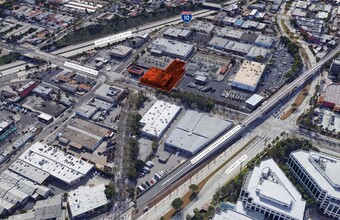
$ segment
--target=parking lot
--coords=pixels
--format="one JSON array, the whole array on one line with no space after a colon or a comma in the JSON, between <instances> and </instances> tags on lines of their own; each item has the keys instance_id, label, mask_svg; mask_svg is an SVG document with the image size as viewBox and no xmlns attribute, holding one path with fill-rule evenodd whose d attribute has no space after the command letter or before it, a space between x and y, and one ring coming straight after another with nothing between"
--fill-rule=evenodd
<instances>
[{"instance_id":1,"label":"parking lot","mask_svg":"<svg viewBox=\"0 0 340 220\"><path fill-rule=\"evenodd\" d=\"M321 108L319 108L318 120L319 124L323 126L323 128L327 129L330 131L340 132L340 115L333 112L329 110Z\"/></svg>"},{"instance_id":2,"label":"parking lot","mask_svg":"<svg viewBox=\"0 0 340 220\"><path fill-rule=\"evenodd\" d=\"M265 91L263 92L267 92L271 93L277 90L280 86L284 84L285 80L285 73L289 71L294 60L293 58L282 45L279 45L272 58L272 66L266 68L258 88L259 93Z\"/></svg>"}]
</instances>

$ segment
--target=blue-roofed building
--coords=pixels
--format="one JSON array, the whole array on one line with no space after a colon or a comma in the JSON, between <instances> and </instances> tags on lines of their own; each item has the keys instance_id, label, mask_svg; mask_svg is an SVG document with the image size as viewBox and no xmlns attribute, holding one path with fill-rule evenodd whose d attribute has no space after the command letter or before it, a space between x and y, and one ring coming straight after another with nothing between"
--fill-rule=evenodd
<instances>
[{"instance_id":1,"label":"blue-roofed building","mask_svg":"<svg viewBox=\"0 0 340 220\"><path fill-rule=\"evenodd\" d=\"M241 27L244 21L243 19L237 19L235 23L233 24L237 27Z\"/></svg>"}]
</instances>

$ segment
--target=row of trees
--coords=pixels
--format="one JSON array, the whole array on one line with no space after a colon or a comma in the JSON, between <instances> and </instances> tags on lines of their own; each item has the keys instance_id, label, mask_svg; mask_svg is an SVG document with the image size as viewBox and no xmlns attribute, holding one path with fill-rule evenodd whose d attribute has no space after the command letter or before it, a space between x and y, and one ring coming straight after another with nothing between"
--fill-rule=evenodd
<instances>
[{"instance_id":1,"label":"row of trees","mask_svg":"<svg viewBox=\"0 0 340 220\"><path fill-rule=\"evenodd\" d=\"M182 104L187 107L193 109L197 109L201 111L210 112L213 108L215 104L214 100L195 94L190 93L183 91L173 91L170 93L165 93L172 97L181 101Z\"/></svg>"},{"instance_id":2,"label":"row of trees","mask_svg":"<svg viewBox=\"0 0 340 220\"><path fill-rule=\"evenodd\" d=\"M269 143L265 151L260 153L248 163L242 171L241 170L239 175L238 175L223 186L218 190L216 192L213 197L213 204L216 205L223 201L227 201L235 203L238 199L243 182L244 179L247 174L248 170L252 169L261 162L264 158L273 158L274 160L280 167L285 173L286 175L294 184L303 196L303 198L307 201L308 205L313 205L314 201L309 195L306 191L298 182L288 169L286 165L289 157L290 153L295 151L299 149L308 150L319 151L317 148L313 147L309 141L303 139L293 138L288 138L281 140L277 136L270 145ZM283 131L280 136L283 138L287 135Z\"/></svg>"},{"instance_id":3,"label":"row of trees","mask_svg":"<svg viewBox=\"0 0 340 220\"><path fill-rule=\"evenodd\" d=\"M139 15L132 17L124 17L116 16L111 19L107 24L103 24L93 25L75 31L55 43L56 48L67 46L73 44L95 39L96 38L115 33L131 28L137 27L143 25L147 23L161 20L172 16L179 15L183 11L193 11L201 9L201 5L194 4L196 5L189 4L184 6L172 7L166 8L151 12L145 12Z\"/></svg>"},{"instance_id":4,"label":"row of trees","mask_svg":"<svg viewBox=\"0 0 340 220\"><path fill-rule=\"evenodd\" d=\"M10 52L10 53L1 57L0 58L0 65L3 65L8 64L14 62L19 59L21 55L18 53L14 52Z\"/></svg>"},{"instance_id":5,"label":"row of trees","mask_svg":"<svg viewBox=\"0 0 340 220\"><path fill-rule=\"evenodd\" d=\"M294 76L294 75L299 73L302 70L303 64L301 57L299 53L299 47L296 43L292 42L289 38L283 36L282 35L281 40L285 45L288 49L288 51L293 58L294 58L294 61L291 68L285 75L287 78Z\"/></svg>"}]
</instances>

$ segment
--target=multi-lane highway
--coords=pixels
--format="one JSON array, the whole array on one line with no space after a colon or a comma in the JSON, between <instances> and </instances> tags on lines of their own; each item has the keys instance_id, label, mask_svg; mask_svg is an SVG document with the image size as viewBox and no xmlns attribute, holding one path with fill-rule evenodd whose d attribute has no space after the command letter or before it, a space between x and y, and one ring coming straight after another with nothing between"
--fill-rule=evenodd
<instances>
[{"instance_id":1,"label":"multi-lane highway","mask_svg":"<svg viewBox=\"0 0 340 220\"><path fill-rule=\"evenodd\" d=\"M325 57L321 60L313 67L303 73L291 83L283 87L274 94L268 99L255 111L239 124L235 126L212 143L190 160L188 160L181 165L163 179L157 183L151 188L137 198L136 203L137 208L142 208L148 205L151 201L155 200L157 196L161 196L163 192L183 176L191 171L196 167L215 155L223 149L229 146L236 138L241 136L249 125L259 120L263 120L266 113L268 112L283 100L293 91L301 86L329 60L337 53L340 51L340 45L332 51Z\"/></svg>"}]
</instances>

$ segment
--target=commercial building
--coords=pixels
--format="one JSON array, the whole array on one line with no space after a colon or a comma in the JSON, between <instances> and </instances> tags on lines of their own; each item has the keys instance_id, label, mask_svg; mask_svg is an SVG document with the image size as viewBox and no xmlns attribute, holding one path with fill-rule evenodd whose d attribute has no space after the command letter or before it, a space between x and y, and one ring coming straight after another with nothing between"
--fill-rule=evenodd
<instances>
[{"instance_id":1,"label":"commercial building","mask_svg":"<svg viewBox=\"0 0 340 220\"><path fill-rule=\"evenodd\" d=\"M256 38L255 43L255 45L267 48L271 48L272 47L274 43L274 39L272 37L264 35L260 35Z\"/></svg>"},{"instance_id":2,"label":"commercial building","mask_svg":"<svg viewBox=\"0 0 340 220\"><path fill-rule=\"evenodd\" d=\"M323 93L319 96L318 101L319 105L321 105L325 107L330 108L335 112L340 112L340 84L331 84L326 87Z\"/></svg>"},{"instance_id":3,"label":"commercial building","mask_svg":"<svg viewBox=\"0 0 340 220\"><path fill-rule=\"evenodd\" d=\"M72 185L78 182L88 174L92 169L93 165L73 156L68 154L56 148L57 147L48 146L40 142L36 142L21 155L18 160L31 165L23 169L31 169L30 175L35 175L38 179L42 178L39 175L44 172L57 179L69 185ZM22 170L18 170L18 174L25 176L29 172Z\"/></svg>"},{"instance_id":4,"label":"commercial building","mask_svg":"<svg viewBox=\"0 0 340 220\"><path fill-rule=\"evenodd\" d=\"M170 125L180 111L182 109L179 106L162 101L157 101L157 102L153 104L151 108L146 112L140 121L140 122L143 126L142 131L143 134L149 137L159 139Z\"/></svg>"},{"instance_id":5,"label":"commercial building","mask_svg":"<svg viewBox=\"0 0 340 220\"><path fill-rule=\"evenodd\" d=\"M246 58L250 59L251 60L255 60L259 58L259 56L262 56L264 60L265 59L266 59L270 51L267 49L261 47L253 46L250 50L246 56Z\"/></svg>"},{"instance_id":6,"label":"commercial building","mask_svg":"<svg viewBox=\"0 0 340 220\"><path fill-rule=\"evenodd\" d=\"M168 56L172 57L173 58L177 58L183 60L187 60L194 51L194 46L190 44L179 42L180 41L171 40L163 38L158 38L150 44L148 48L149 51L153 54Z\"/></svg>"},{"instance_id":7,"label":"commercial building","mask_svg":"<svg viewBox=\"0 0 340 220\"><path fill-rule=\"evenodd\" d=\"M245 102L246 104L246 108L247 107L251 109L252 109L256 108L263 100L265 98L257 94L252 95L249 99L248 98Z\"/></svg>"},{"instance_id":8,"label":"commercial building","mask_svg":"<svg viewBox=\"0 0 340 220\"><path fill-rule=\"evenodd\" d=\"M45 113L41 113L40 115L39 113L38 119L43 122L47 124L51 123L54 119L53 116L50 115Z\"/></svg>"},{"instance_id":9,"label":"commercial building","mask_svg":"<svg viewBox=\"0 0 340 220\"><path fill-rule=\"evenodd\" d=\"M225 47L225 50L231 52L232 52L237 55L243 56L248 54L252 47L252 45L243 43L241 43L234 41L229 41Z\"/></svg>"},{"instance_id":10,"label":"commercial building","mask_svg":"<svg viewBox=\"0 0 340 220\"><path fill-rule=\"evenodd\" d=\"M216 49L223 50L226 45L228 44L229 40L219 37L213 37L211 41L208 43L208 47L209 46Z\"/></svg>"},{"instance_id":11,"label":"commercial building","mask_svg":"<svg viewBox=\"0 0 340 220\"><path fill-rule=\"evenodd\" d=\"M118 46L114 46L110 52L111 56L116 57L114 58L124 59L130 55L133 51L133 49L127 46L121 45L116 45Z\"/></svg>"},{"instance_id":12,"label":"commercial building","mask_svg":"<svg viewBox=\"0 0 340 220\"><path fill-rule=\"evenodd\" d=\"M255 92L255 91L265 68L265 64L263 64L256 62L252 61L244 60L234 78L231 83L232 86L238 88L246 90L253 92Z\"/></svg>"},{"instance_id":13,"label":"commercial building","mask_svg":"<svg viewBox=\"0 0 340 220\"><path fill-rule=\"evenodd\" d=\"M215 26L215 25L209 22L207 22L200 20L196 20L196 21L191 23L191 28L197 31L204 32L209 34L214 30Z\"/></svg>"},{"instance_id":14,"label":"commercial building","mask_svg":"<svg viewBox=\"0 0 340 220\"><path fill-rule=\"evenodd\" d=\"M49 87L45 87L41 85L39 85L33 89L33 92L38 95L45 99L48 98L50 98L53 93L53 89Z\"/></svg>"},{"instance_id":15,"label":"commercial building","mask_svg":"<svg viewBox=\"0 0 340 220\"><path fill-rule=\"evenodd\" d=\"M254 218L253 218L244 214L238 212L234 210L228 209L229 210L221 211L216 211L214 216L213 216L212 220L259 220Z\"/></svg>"},{"instance_id":16,"label":"commercial building","mask_svg":"<svg viewBox=\"0 0 340 220\"><path fill-rule=\"evenodd\" d=\"M0 123L0 135L2 135L6 133L12 126L13 128L14 122L14 121L10 119L4 119L6 120L1 120Z\"/></svg>"},{"instance_id":17,"label":"commercial building","mask_svg":"<svg viewBox=\"0 0 340 220\"><path fill-rule=\"evenodd\" d=\"M132 65L132 67L131 65L128 69L127 67L127 71L131 74L135 75L136 76L140 76L144 74L145 69L137 66Z\"/></svg>"},{"instance_id":18,"label":"commercial building","mask_svg":"<svg viewBox=\"0 0 340 220\"><path fill-rule=\"evenodd\" d=\"M153 67L150 68L140 79L140 83L162 90L169 92L176 86L181 79L184 74L185 70L184 68L186 64L184 61L178 60L174 60L165 70Z\"/></svg>"},{"instance_id":19,"label":"commercial building","mask_svg":"<svg viewBox=\"0 0 340 220\"><path fill-rule=\"evenodd\" d=\"M109 202L106 197L105 192L105 187L104 183L96 186L91 187L89 186L83 186L69 192L68 199L69 208L73 219L86 219L87 215L92 213L104 206Z\"/></svg>"},{"instance_id":20,"label":"commercial building","mask_svg":"<svg viewBox=\"0 0 340 220\"><path fill-rule=\"evenodd\" d=\"M96 107L86 104L82 104L84 105L79 106L76 111L76 115L77 115L84 118L90 119L98 110Z\"/></svg>"},{"instance_id":21,"label":"commercial building","mask_svg":"<svg viewBox=\"0 0 340 220\"><path fill-rule=\"evenodd\" d=\"M192 31L191 30L175 28L170 28L166 30L163 34L165 36L173 38L186 39L188 39L192 33Z\"/></svg>"},{"instance_id":22,"label":"commercial building","mask_svg":"<svg viewBox=\"0 0 340 220\"><path fill-rule=\"evenodd\" d=\"M174 59L167 56L154 56L147 52L140 56L140 57L137 61L137 65L145 68L148 69L152 67L158 68L160 69L164 69L174 61Z\"/></svg>"},{"instance_id":23,"label":"commercial building","mask_svg":"<svg viewBox=\"0 0 340 220\"><path fill-rule=\"evenodd\" d=\"M125 93L124 89L118 87L107 85L109 84L102 84L94 93L94 97L105 101L114 104L116 104L124 97Z\"/></svg>"},{"instance_id":24,"label":"commercial building","mask_svg":"<svg viewBox=\"0 0 340 220\"><path fill-rule=\"evenodd\" d=\"M102 142L106 139L111 135L112 131L106 128L102 127L98 125L85 120L79 118L75 118L69 125L58 134L58 138L63 144L67 144L75 149L80 150L84 148L89 151L92 152L96 150Z\"/></svg>"},{"instance_id":25,"label":"commercial building","mask_svg":"<svg viewBox=\"0 0 340 220\"><path fill-rule=\"evenodd\" d=\"M340 177L338 171L340 168L340 162L339 158L334 157L320 153L311 151L309 152L301 150L290 153L289 159L287 165L293 174L308 192L315 200L319 205L319 207L323 214L327 215L334 218L339 219L340 217Z\"/></svg>"},{"instance_id":26,"label":"commercial building","mask_svg":"<svg viewBox=\"0 0 340 220\"><path fill-rule=\"evenodd\" d=\"M30 81L26 83L16 90L18 93L18 94L21 98L27 96L38 84L38 83L34 81Z\"/></svg>"},{"instance_id":27,"label":"commercial building","mask_svg":"<svg viewBox=\"0 0 340 220\"><path fill-rule=\"evenodd\" d=\"M302 220L304 216L305 205L306 203L299 192L289 180L284 173L272 159L261 161L261 164L248 173L241 190L239 199L243 204L246 209L263 214L267 219L290 220Z\"/></svg>"},{"instance_id":28,"label":"commercial building","mask_svg":"<svg viewBox=\"0 0 340 220\"><path fill-rule=\"evenodd\" d=\"M232 127L234 123L215 117L209 116L209 115L189 110L185 114L180 120L165 142L165 150L172 152L172 151L176 151L180 152L183 156L192 156L198 152L210 143L213 139L226 131Z\"/></svg>"}]
</instances>

